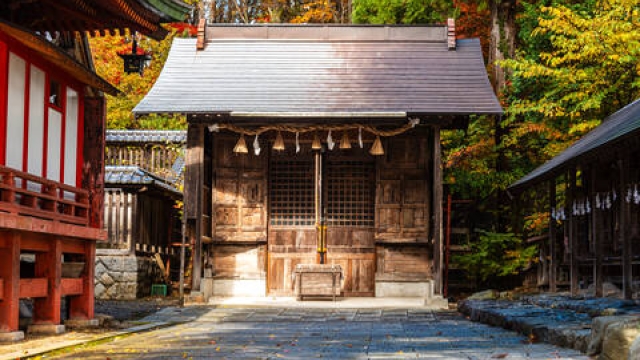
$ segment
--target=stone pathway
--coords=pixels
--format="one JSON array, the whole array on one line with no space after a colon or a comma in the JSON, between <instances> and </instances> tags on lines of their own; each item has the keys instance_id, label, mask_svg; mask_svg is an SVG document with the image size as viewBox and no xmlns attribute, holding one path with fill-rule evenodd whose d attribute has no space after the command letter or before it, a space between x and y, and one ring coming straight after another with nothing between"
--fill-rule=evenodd
<instances>
[{"instance_id":1,"label":"stone pathway","mask_svg":"<svg viewBox=\"0 0 640 360\"><path fill-rule=\"evenodd\" d=\"M340 359L388 359L393 358L466 359L588 359L577 352L544 344L531 344L526 338L509 331L471 322L454 312L417 309L307 309L296 308L188 307L183 309L167 308L142 320L150 323L157 322L187 321L182 324L133 335L94 347L81 349L57 357L67 359L232 359L274 359L281 358L300 359L317 358Z\"/></svg>"},{"instance_id":2,"label":"stone pathway","mask_svg":"<svg viewBox=\"0 0 640 360\"><path fill-rule=\"evenodd\" d=\"M458 309L471 320L515 331L538 341L578 350L589 355L596 355L602 352L608 354L604 344L606 327L616 322L640 319L640 306L633 300L623 300L612 298L575 298L555 294L553 295L540 295L525 297L517 301L497 300L465 300L458 304ZM613 347L621 348L626 347L620 351L627 353L630 343L614 343ZM631 343L634 339L623 339ZM629 337L636 333L628 332Z\"/></svg>"}]
</instances>

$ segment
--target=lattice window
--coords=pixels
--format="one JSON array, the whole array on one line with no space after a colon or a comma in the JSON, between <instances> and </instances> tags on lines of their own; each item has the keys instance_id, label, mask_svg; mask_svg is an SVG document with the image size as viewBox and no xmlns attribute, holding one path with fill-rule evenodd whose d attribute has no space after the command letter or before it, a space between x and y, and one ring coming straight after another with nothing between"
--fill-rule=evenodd
<instances>
[{"instance_id":1,"label":"lattice window","mask_svg":"<svg viewBox=\"0 0 640 360\"><path fill-rule=\"evenodd\" d=\"M375 164L371 161L345 160L338 159L328 159L325 175L327 186L327 220L329 226L373 227L374 223L375 171Z\"/></svg>"},{"instance_id":2,"label":"lattice window","mask_svg":"<svg viewBox=\"0 0 640 360\"><path fill-rule=\"evenodd\" d=\"M270 224L276 226L315 226L314 187L314 166L313 157L298 155L296 156L275 156L271 159L269 179L270 187Z\"/></svg>"}]
</instances>

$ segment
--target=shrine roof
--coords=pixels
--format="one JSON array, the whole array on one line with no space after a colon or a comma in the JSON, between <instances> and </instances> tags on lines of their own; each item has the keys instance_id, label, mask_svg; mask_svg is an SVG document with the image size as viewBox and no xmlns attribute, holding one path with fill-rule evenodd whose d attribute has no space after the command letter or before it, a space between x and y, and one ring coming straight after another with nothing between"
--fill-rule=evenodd
<instances>
[{"instance_id":1,"label":"shrine roof","mask_svg":"<svg viewBox=\"0 0 640 360\"><path fill-rule=\"evenodd\" d=\"M235 120L250 118L390 118L429 115L439 116L481 114L502 114L502 109L488 80L479 39L455 40L455 48L451 50L446 26L341 26L313 25L216 25L206 27L204 49L197 50L197 39L175 39L162 73L149 93L133 110L136 115L152 113L179 113L183 114L229 116Z\"/></svg>"},{"instance_id":2,"label":"shrine roof","mask_svg":"<svg viewBox=\"0 0 640 360\"><path fill-rule=\"evenodd\" d=\"M159 23L168 22L183 21L191 9L190 5L174 0L58 0L25 1L21 0L8 0L0 2L0 18L33 31L44 33L84 31L103 33L107 31L129 29L157 39L161 39L168 33Z\"/></svg>"},{"instance_id":3,"label":"shrine roof","mask_svg":"<svg viewBox=\"0 0 640 360\"><path fill-rule=\"evenodd\" d=\"M26 29L15 26L0 19L0 33L5 34L17 42L19 42L39 55L73 76L79 81L94 88L105 92L112 95L116 95L119 91L105 80L79 62L68 53L45 38Z\"/></svg>"},{"instance_id":4,"label":"shrine roof","mask_svg":"<svg viewBox=\"0 0 640 360\"><path fill-rule=\"evenodd\" d=\"M106 142L109 143L186 143L186 131L182 130L106 130Z\"/></svg>"},{"instance_id":5,"label":"shrine roof","mask_svg":"<svg viewBox=\"0 0 640 360\"><path fill-rule=\"evenodd\" d=\"M145 185L150 186L154 186L162 190L168 191L171 195L181 197L182 193L168 182L160 177L137 166L105 166L105 186L110 187L126 185L141 186Z\"/></svg>"},{"instance_id":6,"label":"shrine roof","mask_svg":"<svg viewBox=\"0 0 640 360\"><path fill-rule=\"evenodd\" d=\"M640 98L623 108L608 117L597 127L577 141L564 151L531 172L510 186L508 190L515 191L520 191L532 185L559 175L570 166L574 166L584 159L597 153L602 155L611 157L616 155L615 151L608 151L617 147L625 141L633 137L637 137L640 130Z\"/></svg>"}]
</instances>

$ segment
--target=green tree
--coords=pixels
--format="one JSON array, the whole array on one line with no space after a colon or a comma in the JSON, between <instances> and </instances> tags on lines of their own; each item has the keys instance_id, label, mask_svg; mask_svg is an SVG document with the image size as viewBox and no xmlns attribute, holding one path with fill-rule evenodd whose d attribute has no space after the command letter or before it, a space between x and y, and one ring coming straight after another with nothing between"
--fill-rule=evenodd
<instances>
[{"instance_id":1,"label":"green tree","mask_svg":"<svg viewBox=\"0 0 640 360\"><path fill-rule=\"evenodd\" d=\"M444 21L454 8L452 0L353 0L352 19L353 23L364 24L427 24L436 23Z\"/></svg>"},{"instance_id":2,"label":"green tree","mask_svg":"<svg viewBox=\"0 0 640 360\"><path fill-rule=\"evenodd\" d=\"M98 74L121 91L117 96L107 96L107 127L113 129L181 129L186 127L186 119L182 116L149 115L135 120L132 111L135 106L146 94L150 90L161 71L169 51L173 38L177 36L190 36L196 30L185 24L175 24L166 26L171 32L163 41L157 41L143 37L139 39L138 50L144 51L152 56L151 62L142 76L137 73L125 74L123 67L123 61L117 54L131 52L131 34L113 34L101 37L94 37L90 39L95 68Z\"/></svg>"}]
</instances>

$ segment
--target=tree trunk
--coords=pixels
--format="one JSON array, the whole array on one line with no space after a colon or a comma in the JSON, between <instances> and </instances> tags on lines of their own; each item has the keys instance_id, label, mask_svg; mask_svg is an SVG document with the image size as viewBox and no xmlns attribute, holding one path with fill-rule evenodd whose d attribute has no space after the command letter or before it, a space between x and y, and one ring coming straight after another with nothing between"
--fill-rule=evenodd
<instances>
[{"instance_id":1,"label":"tree trunk","mask_svg":"<svg viewBox=\"0 0 640 360\"><path fill-rule=\"evenodd\" d=\"M494 0L490 2L491 22L491 32L489 54L488 53L489 74L496 93L500 99L505 89L507 75L505 71L497 62L505 59L512 58L515 52L516 28L515 22L516 12L516 0ZM497 153L495 167L496 172L500 173L509 171L509 163L503 147L501 145L503 137L507 134L508 130L502 124L502 116L496 116L494 120L494 140L496 145ZM506 209L509 205L509 201L505 191L500 191L494 198L495 202L494 207L497 211L498 218L496 219L497 231L505 231L509 221Z\"/></svg>"},{"instance_id":2,"label":"tree trunk","mask_svg":"<svg viewBox=\"0 0 640 360\"><path fill-rule=\"evenodd\" d=\"M502 94L506 82L504 69L497 64L498 61L513 57L515 48L515 41L517 36L515 23L516 11L516 0L494 0L490 2L491 20L492 24L491 28L491 32L489 56L489 63L491 80L498 95Z\"/></svg>"}]
</instances>

